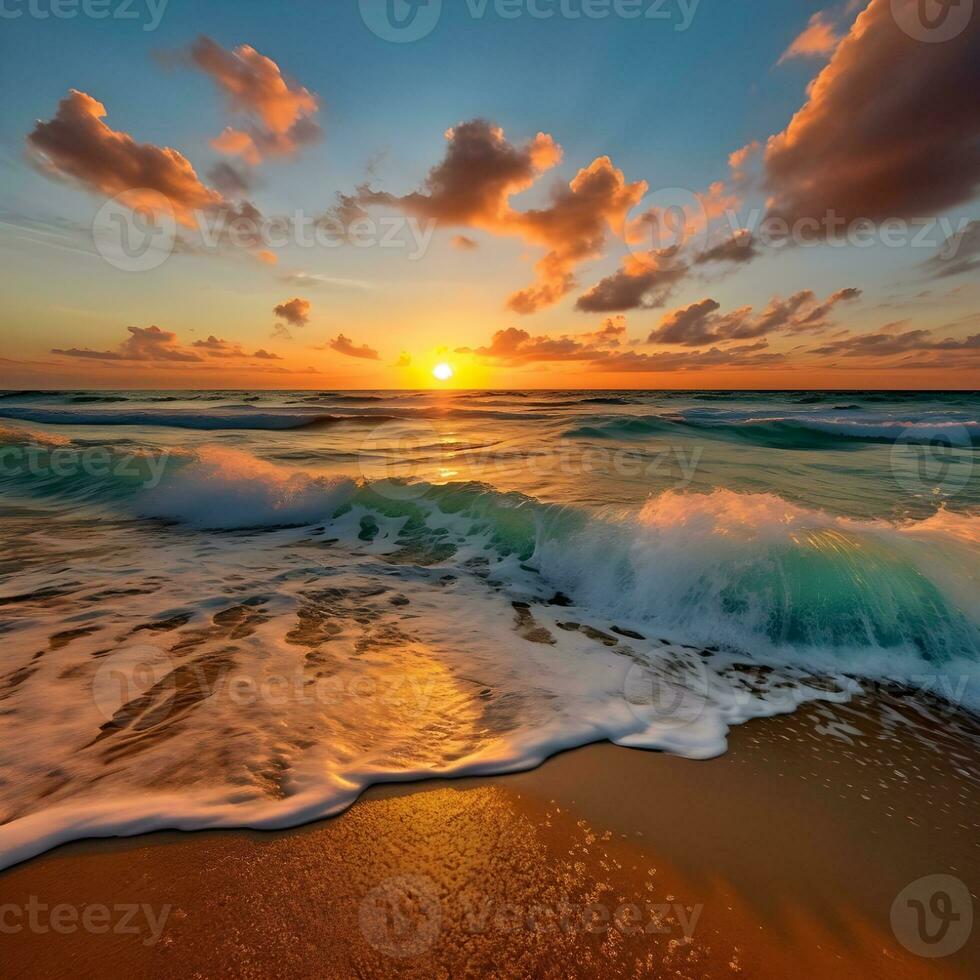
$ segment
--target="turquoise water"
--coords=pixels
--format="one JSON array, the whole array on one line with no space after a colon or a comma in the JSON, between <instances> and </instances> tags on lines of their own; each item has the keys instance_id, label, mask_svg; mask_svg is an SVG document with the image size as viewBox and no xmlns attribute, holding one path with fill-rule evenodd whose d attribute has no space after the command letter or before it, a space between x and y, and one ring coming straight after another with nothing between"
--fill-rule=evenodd
<instances>
[{"instance_id":1,"label":"turquoise water","mask_svg":"<svg viewBox=\"0 0 980 980\"><path fill-rule=\"evenodd\" d=\"M0 591L0 696L9 733L0 754L12 777L1 787L0 851L7 861L83 832L126 832L145 826L282 825L341 809L369 782L425 775L499 771L533 764L556 750L600 738L701 758L724 751L729 726L819 697L842 698L883 680L969 708L980 708L978 581L980 574L979 397L973 393L735 392L121 392L8 392L0 395L0 534L5 544Z\"/></svg>"}]
</instances>

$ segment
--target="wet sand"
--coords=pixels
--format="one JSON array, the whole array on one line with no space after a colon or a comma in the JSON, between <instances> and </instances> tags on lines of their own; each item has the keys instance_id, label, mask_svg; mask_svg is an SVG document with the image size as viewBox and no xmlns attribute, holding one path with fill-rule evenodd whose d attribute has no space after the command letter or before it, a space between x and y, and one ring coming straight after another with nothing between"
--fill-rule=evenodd
<instances>
[{"instance_id":1,"label":"wet sand","mask_svg":"<svg viewBox=\"0 0 980 980\"><path fill-rule=\"evenodd\" d=\"M971 977L980 975L980 928L970 929L980 878L980 724L946 709L920 715L900 696L883 694L872 703L812 705L791 716L748 723L733 731L727 755L704 763L601 744L560 755L532 772L502 777L374 788L341 817L290 831L169 833L68 845L0 874L0 905L18 908L4 913L0 945L9 977L463 977ZM934 874L948 876L972 894L972 904L944 880L913 884ZM946 888L953 905L931 904L938 888Z\"/></svg>"}]
</instances>

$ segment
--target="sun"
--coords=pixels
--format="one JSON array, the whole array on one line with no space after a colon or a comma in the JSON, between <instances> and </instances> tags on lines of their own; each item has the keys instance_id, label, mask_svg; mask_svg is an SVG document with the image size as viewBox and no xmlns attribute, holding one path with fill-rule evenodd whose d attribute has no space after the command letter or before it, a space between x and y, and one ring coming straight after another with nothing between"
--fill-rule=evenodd
<instances>
[{"instance_id":1,"label":"sun","mask_svg":"<svg viewBox=\"0 0 980 980\"><path fill-rule=\"evenodd\" d=\"M438 364L434 367L432 372L434 377L441 382L449 381L453 377L454 373L453 368L448 364L443 362Z\"/></svg>"}]
</instances>

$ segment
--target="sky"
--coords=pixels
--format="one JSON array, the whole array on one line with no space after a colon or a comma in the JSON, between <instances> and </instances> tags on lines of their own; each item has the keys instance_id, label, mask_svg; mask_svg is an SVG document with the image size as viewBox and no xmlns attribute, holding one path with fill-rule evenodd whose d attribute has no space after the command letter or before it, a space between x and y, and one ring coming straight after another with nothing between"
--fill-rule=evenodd
<instances>
[{"instance_id":1,"label":"sky","mask_svg":"<svg viewBox=\"0 0 980 980\"><path fill-rule=\"evenodd\" d=\"M977 388L980 377L980 15L973 0L843 0L837 5L791 0L213 0L0 0L0 388Z\"/></svg>"}]
</instances>

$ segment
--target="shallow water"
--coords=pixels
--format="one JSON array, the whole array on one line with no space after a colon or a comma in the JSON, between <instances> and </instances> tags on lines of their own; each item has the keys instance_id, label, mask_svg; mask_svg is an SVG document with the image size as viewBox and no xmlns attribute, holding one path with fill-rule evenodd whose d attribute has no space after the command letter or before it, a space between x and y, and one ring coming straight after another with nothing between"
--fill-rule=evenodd
<instances>
[{"instance_id":1,"label":"shallow water","mask_svg":"<svg viewBox=\"0 0 980 980\"><path fill-rule=\"evenodd\" d=\"M979 396L971 393L562 392L453 393L167 392L4 393L0 398L0 574L0 709L5 737L0 744L0 863L10 863L71 837L169 827L284 825L337 811L373 781L526 767L564 747L604 739L701 758L723 752L729 726L886 681L975 710L980 707L978 581L980 566Z\"/></svg>"}]
</instances>

